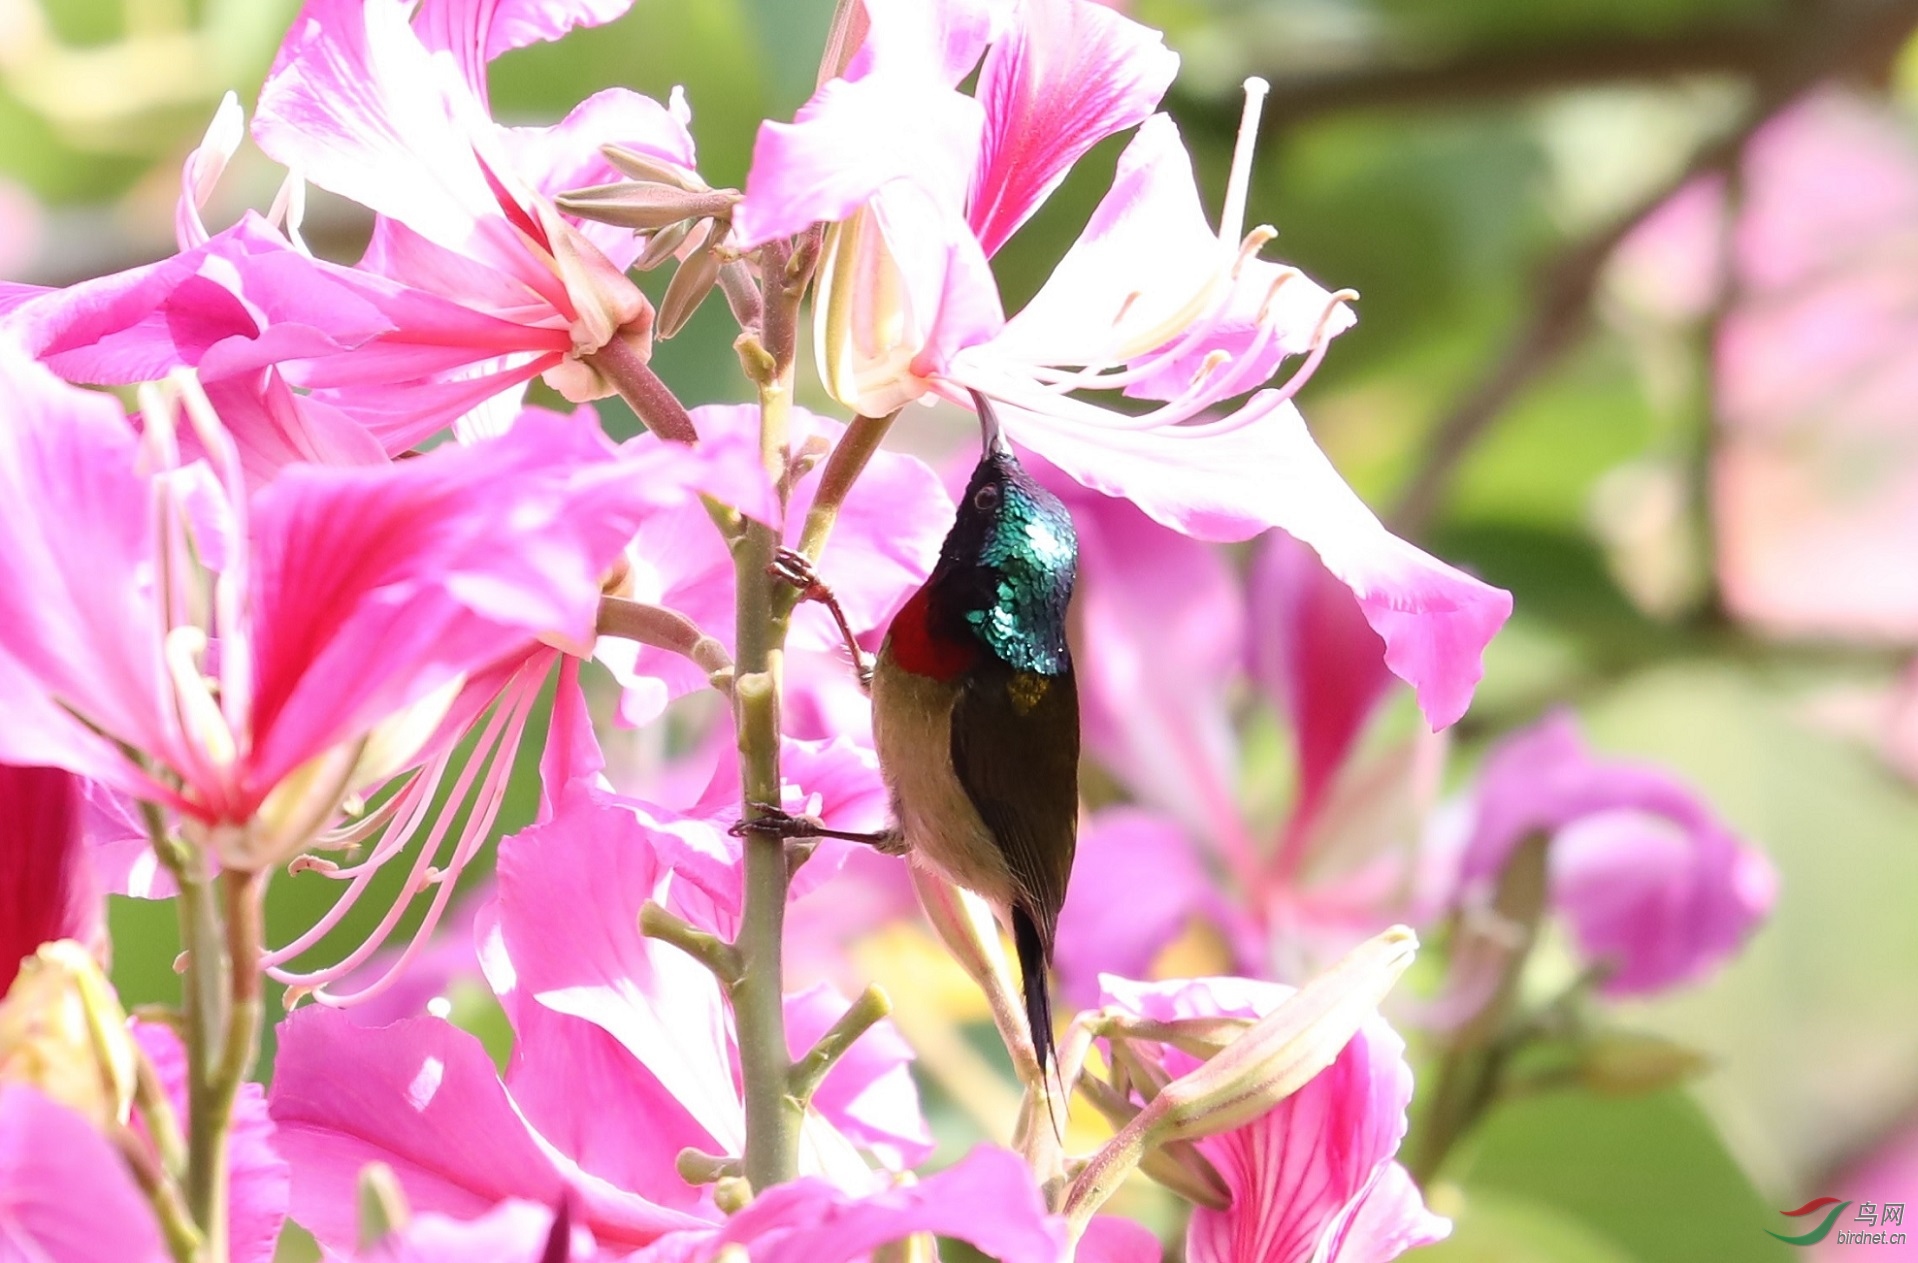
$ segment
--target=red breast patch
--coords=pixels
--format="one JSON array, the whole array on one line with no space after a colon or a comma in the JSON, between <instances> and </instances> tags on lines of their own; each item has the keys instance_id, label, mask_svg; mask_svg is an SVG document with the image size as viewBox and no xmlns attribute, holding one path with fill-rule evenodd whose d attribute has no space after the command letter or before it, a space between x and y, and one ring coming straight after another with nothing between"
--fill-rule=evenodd
<instances>
[{"instance_id":1,"label":"red breast patch","mask_svg":"<svg viewBox=\"0 0 1918 1263\"><path fill-rule=\"evenodd\" d=\"M936 633L930 624L927 591L923 586L908 601L894 618L888 636L894 661L908 672L946 682L955 679L975 663L979 650L968 638L956 639Z\"/></svg>"}]
</instances>

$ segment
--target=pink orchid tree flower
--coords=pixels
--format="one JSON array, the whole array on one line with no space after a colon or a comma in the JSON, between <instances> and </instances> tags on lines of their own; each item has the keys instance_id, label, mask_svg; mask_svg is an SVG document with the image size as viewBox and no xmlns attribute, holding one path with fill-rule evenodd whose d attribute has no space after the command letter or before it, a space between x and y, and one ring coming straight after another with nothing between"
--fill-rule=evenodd
<instances>
[{"instance_id":1,"label":"pink orchid tree flower","mask_svg":"<svg viewBox=\"0 0 1918 1263\"><path fill-rule=\"evenodd\" d=\"M250 872L291 856L326 826L348 795L408 765L470 675L512 656L539 637L590 645L602 572L633 528L624 474L598 437L573 426L525 425L497 442L380 468L293 468L254 494L246 489L230 439L197 392L180 386L185 415L212 461L180 462L172 405L163 391L149 391L144 435L136 435L112 399L67 387L17 352L0 346L0 373L15 404L1 430L0 691L13 718L0 738L0 757L49 760L174 811L222 863Z\"/></svg>"},{"instance_id":2,"label":"pink orchid tree flower","mask_svg":"<svg viewBox=\"0 0 1918 1263\"><path fill-rule=\"evenodd\" d=\"M103 893L86 843L84 781L61 769L0 764L0 995L6 994L23 959L33 955L42 943L63 939L77 940L102 956L106 943Z\"/></svg>"},{"instance_id":3,"label":"pink orchid tree flower","mask_svg":"<svg viewBox=\"0 0 1918 1263\"><path fill-rule=\"evenodd\" d=\"M405 981L422 956L433 952L432 935L452 903L460 875L482 850L504 805L513 765L549 680L558 677L543 757L540 820L546 820L575 781L598 782L604 761L587 712L579 676L580 659L591 654L631 670L632 642L609 637L565 642L550 634L466 679L432 735L418 751L419 768L399 778L375 809L322 835L317 845L332 849L374 844L348 864L303 855L293 867L341 883L341 893L327 912L301 935L263 955L267 974L301 995L331 1006L357 1006L376 1001L393 986L408 986L420 999L439 993ZM677 444L643 434L620 449L617 481L605 484L618 503L580 508L606 514L599 525L635 536L612 568L626 579L612 585L630 596L632 574L664 564L672 552L657 536L659 519L683 520L686 509L703 501L721 503L753 517L773 516L778 499L757 462L740 462L725 443ZM337 928L389 864L411 862L405 897L391 904L372 933L341 958L318 966L303 958ZM571 419L539 409L524 409L522 424L595 432L597 419L583 406ZM416 896L425 903L425 913L398 954L384 952ZM661 664L685 664L685 658L661 653ZM440 804L450 785L452 810ZM662 687L659 681L640 678L641 686Z\"/></svg>"},{"instance_id":4,"label":"pink orchid tree flower","mask_svg":"<svg viewBox=\"0 0 1918 1263\"><path fill-rule=\"evenodd\" d=\"M509 386L471 368L510 355L525 339L512 321L376 274L312 258L259 217L250 214L230 228L159 263L25 296L0 322L31 352L70 382L125 386L158 379L177 367L191 367L225 423L250 481L263 482L289 463L366 464L405 451L490 402Z\"/></svg>"},{"instance_id":5,"label":"pink orchid tree flower","mask_svg":"<svg viewBox=\"0 0 1918 1263\"><path fill-rule=\"evenodd\" d=\"M293 1216L329 1245L353 1236L351 1189L363 1164L379 1159L393 1168L413 1207L468 1218L515 1196L548 1205L569 1197L575 1220L604 1247L644 1245L676 1230L709 1230L720 1218L707 1192L682 1179L675 1160L686 1147L718 1155L737 1153L744 1136L730 1017L717 979L682 950L639 934L640 909L653 900L708 933L729 931L740 892L736 846L722 822L613 797L581 781L562 794L552 818L501 843L498 900L479 920L482 965L515 1028L514 1052L503 1083L477 1041L436 1017L415 1018L372 1030L324 1007L302 1008L284 1023L271 1103L282 1150L293 1167ZM931 1146L905 1071L905 1046L882 1027L870 1031L828 1075L803 1128L802 1166L835 1186L863 1195L879 1185L855 1145L892 1160L918 1161ZM816 989L788 998L788 1029L796 1037L834 1021L845 1004ZM828 803L821 808L829 821L848 819Z\"/></svg>"},{"instance_id":6,"label":"pink orchid tree flower","mask_svg":"<svg viewBox=\"0 0 1918 1263\"><path fill-rule=\"evenodd\" d=\"M1466 905L1485 898L1514 850L1529 837L1548 836L1551 904L1565 918L1579 951L1601 971L1600 991L1613 997L1651 993L1698 979L1729 959L1765 919L1776 896L1777 876L1766 856L1739 838L1692 790L1662 768L1593 756L1569 714L1557 714L1501 742L1485 759L1461 822L1457 898Z\"/></svg>"},{"instance_id":7,"label":"pink orchid tree flower","mask_svg":"<svg viewBox=\"0 0 1918 1263\"><path fill-rule=\"evenodd\" d=\"M650 369L653 309L624 272L639 250L632 233L581 224L561 214L551 199L562 190L615 178L598 147L613 141L687 171L696 165L683 102L671 109L624 89L601 92L548 129L502 129L487 114L485 64L507 48L554 36L579 20L602 21L620 6L429 6L418 14L395 0L311 0L296 19L261 92L253 133L264 151L314 182L372 208L380 217L362 268L495 316L520 330L520 344L462 375L485 379L494 395L539 375L574 402L599 398L639 382L658 387ZM681 410L668 428L682 441L694 435ZM662 423L660 411L640 406L641 415Z\"/></svg>"},{"instance_id":8,"label":"pink orchid tree flower","mask_svg":"<svg viewBox=\"0 0 1918 1263\"><path fill-rule=\"evenodd\" d=\"M1271 229L1241 235L1259 90L1251 93L1218 232L1205 224L1187 155L1169 118L1151 113L1176 64L1155 33L1087 0L953 1L937 4L873 3L866 39L841 76L826 83L792 123L763 125L734 232L742 247L829 223L820 271L816 339L826 384L848 407L877 416L930 394L961 400L972 389L999 401L1008 434L1093 491L1129 499L1149 516L1195 538L1238 541L1276 526L1310 544L1359 600L1394 673L1410 682L1435 727L1458 719L1481 672L1480 651L1509 613L1509 596L1455 571L1385 531L1316 447L1289 399L1351 317L1344 302L1292 269L1256 258ZM986 260L1094 142L1140 125L1088 227L1026 309L1007 321ZM1286 356L1305 355L1304 366L1287 386L1258 392L1226 419L1201 420L1216 405L1262 386ZM1074 397L1085 388L1113 388L1160 404L1142 416L1123 416ZM983 52L976 98L955 90Z\"/></svg>"},{"instance_id":9,"label":"pink orchid tree flower","mask_svg":"<svg viewBox=\"0 0 1918 1263\"><path fill-rule=\"evenodd\" d=\"M1406 1110L1414 1087L1403 1041L1381 1018L1372 1017L1326 1070L1263 1116L1237 1129L1194 1142L1229 1190L1232 1202L1223 1211L1200 1207L1194 1210L1185 1241L1186 1257L1197 1263L1384 1263L1407 1250L1443 1239L1450 1231L1449 1221L1428 1211L1410 1177L1394 1158L1407 1127ZM1160 1021L1213 1016L1259 1018L1272 1011L1293 992L1290 987L1230 977L1139 984L1110 976L1104 980L1105 1004L1123 1012ZM1176 1077L1200 1065L1198 1059L1174 1047L1161 1046L1165 1072Z\"/></svg>"},{"instance_id":10,"label":"pink orchid tree flower","mask_svg":"<svg viewBox=\"0 0 1918 1263\"><path fill-rule=\"evenodd\" d=\"M56 1259L73 1263L164 1263L170 1259L152 1210L120 1156L81 1114L49 1100L32 1087L0 1083L0 1241L10 1259Z\"/></svg>"}]
</instances>

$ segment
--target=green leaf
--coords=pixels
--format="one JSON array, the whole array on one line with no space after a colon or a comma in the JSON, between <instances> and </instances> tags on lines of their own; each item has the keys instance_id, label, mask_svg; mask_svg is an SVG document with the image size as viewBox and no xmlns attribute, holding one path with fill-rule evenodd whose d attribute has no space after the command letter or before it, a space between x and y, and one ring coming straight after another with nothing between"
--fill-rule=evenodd
<instances>
[{"instance_id":1,"label":"green leaf","mask_svg":"<svg viewBox=\"0 0 1918 1263\"><path fill-rule=\"evenodd\" d=\"M1494 1110L1474 1144L1462 1171L1468 1204L1488 1194L1526 1200L1549 1208L1641 1263L1761 1263L1792 1258L1791 1252L1765 1233L1776 1221L1775 1209L1752 1186L1696 1104L1682 1091L1629 1099L1601 1098L1567 1091L1503 1103Z\"/></svg>"}]
</instances>

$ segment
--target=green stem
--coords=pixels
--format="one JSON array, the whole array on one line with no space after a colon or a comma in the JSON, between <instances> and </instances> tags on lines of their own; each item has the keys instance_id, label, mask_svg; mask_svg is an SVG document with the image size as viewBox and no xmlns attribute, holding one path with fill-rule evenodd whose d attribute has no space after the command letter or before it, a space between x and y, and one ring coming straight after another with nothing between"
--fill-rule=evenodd
<instances>
[{"instance_id":1,"label":"green stem","mask_svg":"<svg viewBox=\"0 0 1918 1263\"><path fill-rule=\"evenodd\" d=\"M228 1027L229 963L206 857L196 849L186 856L177 877L179 884L178 908L187 961L182 995L187 1068L188 1115L186 1193L188 1209L204 1234L202 1259L223 1263L226 1257L225 1133L223 1111L218 1107L212 1060L224 1046Z\"/></svg>"},{"instance_id":2,"label":"green stem","mask_svg":"<svg viewBox=\"0 0 1918 1263\"><path fill-rule=\"evenodd\" d=\"M252 1067L263 1016L262 978L258 965L263 935L263 875L228 871L218 878L225 906L224 914L214 906L213 880L204 873L205 860L196 858L180 893L189 946L187 998L189 1124L186 1202L203 1235L202 1260L221 1263L227 1259L228 1175L227 1142L237 1090Z\"/></svg>"},{"instance_id":3,"label":"green stem","mask_svg":"<svg viewBox=\"0 0 1918 1263\"><path fill-rule=\"evenodd\" d=\"M747 1181L758 1192L796 1177L803 1106L791 1089L792 1065L785 1032L782 953L784 917L790 873L785 841L773 832L749 831L744 838L745 904L736 944L741 972L730 990L739 1045L746 1130L743 1164ZM777 804L781 799L780 744L780 687L787 614L769 570L780 541L772 527L747 520L736 547L735 719L742 781L743 815L756 819L759 804ZM742 336L741 359L757 386L760 406L760 454L766 473L785 492L789 479L789 432L799 304L808 276L794 274L795 251L786 243L774 242L759 254L766 293L759 336Z\"/></svg>"}]
</instances>

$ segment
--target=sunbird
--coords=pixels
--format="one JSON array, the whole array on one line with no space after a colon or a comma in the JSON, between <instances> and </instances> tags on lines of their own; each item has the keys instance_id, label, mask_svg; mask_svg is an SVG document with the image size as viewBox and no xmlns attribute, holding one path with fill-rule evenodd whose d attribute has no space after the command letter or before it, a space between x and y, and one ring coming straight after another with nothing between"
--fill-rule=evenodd
<instances>
[{"instance_id":1,"label":"sunbird","mask_svg":"<svg viewBox=\"0 0 1918 1263\"><path fill-rule=\"evenodd\" d=\"M933 572L894 617L872 669L870 682L875 746L896 823L881 834L848 834L785 817L744 824L800 836L849 836L921 863L986 899L1010 930L1020 968L1025 1008L1042 1076L1055 1054L1048 972L1076 848L1080 727L1077 687L1065 629L1077 568L1077 537L1067 508L1024 470L1005 439L989 401L975 393L984 445ZM810 598L831 601L802 559L788 552L785 572Z\"/></svg>"}]
</instances>

